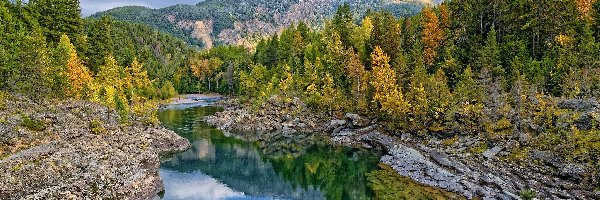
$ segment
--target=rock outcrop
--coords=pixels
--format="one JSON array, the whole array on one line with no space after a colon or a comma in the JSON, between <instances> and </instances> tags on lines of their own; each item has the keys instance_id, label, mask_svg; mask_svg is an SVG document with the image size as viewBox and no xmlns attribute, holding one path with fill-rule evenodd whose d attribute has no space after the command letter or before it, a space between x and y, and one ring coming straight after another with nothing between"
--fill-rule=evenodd
<instances>
[{"instance_id":1,"label":"rock outcrop","mask_svg":"<svg viewBox=\"0 0 600 200\"><path fill-rule=\"evenodd\" d=\"M532 151L530 165L520 165L506 159L508 152L518 142L509 140L474 153L473 148L486 142L484 138L467 135L463 135L449 142L431 136L415 138L412 134L397 133L374 120L352 113L346 113L342 119L313 115L298 98L286 104L278 98L272 98L255 111L251 111L248 107L241 106L233 99L220 104L225 107L225 111L205 118L207 122L228 132L247 133L259 138L266 135L270 138L303 133L324 132L334 144L353 147L375 148L383 150L388 153L381 158L381 162L390 166L400 174L423 184L444 189L464 196L470 199L521 199L521 194L526 191L533 191L538 198L549 199L600 199L600 193L590 187L594 177L590 169L583 165L572 164L561 161L555 156L547 152ZM580 108L595 112L597 106L593 102ZM565 102L564 106L570 107L579 106L577 102Z\"/></svg>"},{"instance_id":2,"label":"rock outcrop","mask_svg":"<svg viewBox=\"0 0 600 200\"><path fill-rule=\"evenodd\" d=\"M35 103L23 97L15 97L7 101L7 108L0 111L0 144L2 144L0 163L0 199L65 199L91 197L114 199L156 199L159 192L163 190L162 182L158 174L159 164L159 156L178 151L183 151L189 147L189 142L175 133L159 126L148 126L135 121L120 123L117 112L100 105L83 101L69 102Z\"/></svg>"}]
</instances>

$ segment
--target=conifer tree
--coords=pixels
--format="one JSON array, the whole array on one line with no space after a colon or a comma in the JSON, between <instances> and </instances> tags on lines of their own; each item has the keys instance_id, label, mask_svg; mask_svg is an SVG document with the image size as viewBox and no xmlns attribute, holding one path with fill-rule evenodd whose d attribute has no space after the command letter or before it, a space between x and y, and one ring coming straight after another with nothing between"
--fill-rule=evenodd
<instances>
[{"instance_id":1,"label":"conifer tree","mask_svg":"<svg viewBox=\"0 0 600 200\"><path fill-rule=\"evenodd\" d=\"M104 59L110 54L113 47L113 40L111 30L112 20L107 16L103 16L101 19L93 21L90 28L89 35L88 43L90 47L87 53L88 61L90 67L92 71L96 73L99 71L99 67L104 64Z\"/></svg>"},{"instance_id":2,"label":"conifer tree","mask_svg":"<svg viewBox=\"0 0 600 200\"><path fill-rule=\"evenodd\" d=\"M493 77L499 77L504 75L504 70L501 65L501 56L499 47L497 41L496 36L497 38L496 32L494 27L492 27L492 30L488 33L487 38L484 45L479 52L478 57L476 61L478 71L484 68L488 68L492 73Z\"/></svg>"},{"instance_id":3,"label":"conifer tree","mask_svg":"<svg viewBox=\"0 0 600 200\"><path fill-rule=\"evenodd\" d=\"M81 9L78 0L32 0L30 1L37 13L37 18L40 25L43 29L44 35L50 43L58 43L62 35L65 34L74 39L77 47L81 42L83 31L83 22L81 16Z\"/></svg>"},{"instance_id":4,"label":"conifer tree","mask_svg":"<svg viewBox=\"0 0 600 200\"><path fill-rule=\"evenodd\" d=\"M350 43L350 38L352 34L352 30L354 25L353 20L353 16L349 3L345 3L341 6L339 6L334 16L333 21L334 30L339 34L341 38L340 39L342 43L345 47L349 47L353 44Z\"/></svg>"}]
</instances>

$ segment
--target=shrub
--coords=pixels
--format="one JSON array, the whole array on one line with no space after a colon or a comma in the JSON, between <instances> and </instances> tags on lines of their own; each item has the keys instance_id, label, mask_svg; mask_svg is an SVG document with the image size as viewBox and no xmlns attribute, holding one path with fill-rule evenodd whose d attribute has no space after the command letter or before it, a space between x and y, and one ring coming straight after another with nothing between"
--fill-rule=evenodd
<instances>
[{"instance_id":1,"label":"shrub","mask_svg":"<svg viewBox=\"0 0 600 200\"><path fill-rule=\"evenodd\" d=\"M46 128L44 122L37 120L33 119L27 115L22 115L22 120L20 125L32 131L44 131Z\"/></svg>"},{"instance_id":2,"label":"shrub","mask_svg":"<svg viewBox=\"0 0 600 200\"><path fill-rule=\"evenodd\" d=\"M107 130L103 128L102 123L99 119L94 119L92 120L91 120L89 125L90 127L90 132L93 134L97 135L104 134L106 131Z\"/></svg>"},{"instance_id":3,"label":"shrub","mask_svg":"<svg viewBox=\"0 0 600 200\"><path fill-rule=\"evenodd\" d=\"M521 191L520 195L522 199L527 200L531 200L535 198L536 198L536 194L534 190L530 189L526 189L526 190Z\"/></svg>"},{"instance_id":4,"label":"shrub","mask_svg":"<svg viewBox=\"0 0 600 200\"><path fill-rule=\"evenodd\" d=\"M2 91L0 91L0 110L6 109L6 102L8 98L8 94Z\"/></svg>"}]
</instances>

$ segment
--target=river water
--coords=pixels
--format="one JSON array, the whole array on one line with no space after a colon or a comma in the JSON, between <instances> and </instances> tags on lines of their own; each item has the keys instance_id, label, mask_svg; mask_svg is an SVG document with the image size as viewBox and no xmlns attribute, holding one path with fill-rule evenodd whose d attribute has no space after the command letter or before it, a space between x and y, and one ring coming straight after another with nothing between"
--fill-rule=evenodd
<instances>
[{"instance_id":1,"label":"river water","mask_svg":"<svg viewBox=\"0 0 600 200\"><path fill-rule=\"evenodd\" d=\"M163 125L191 141L191 149L168 158L163 159L159 173L165 185L164 199L231 199L235 200L246 199L371 199L375 196L368 186L365 175L370 172L377 169L380 156L365 150L336 147L316 141L312 142L298 139L282 137L259 142L250 142L232 137L228 137L222 132L202 122L202 117L214 114L222 109L214 107L173 108L164 110L159 113L159 118Z\"/></svg>"}]
</instances>

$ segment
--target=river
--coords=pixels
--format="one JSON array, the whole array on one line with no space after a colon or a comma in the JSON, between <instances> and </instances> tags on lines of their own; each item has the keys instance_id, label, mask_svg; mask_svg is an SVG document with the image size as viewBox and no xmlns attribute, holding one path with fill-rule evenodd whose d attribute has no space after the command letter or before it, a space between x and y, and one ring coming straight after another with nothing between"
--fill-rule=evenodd
<instances>
[{"instance_id":1,"label":"river","mask_svg":"<svg viewBox=\"0 0 600 200\"><path fill-rule=\"evenodd\" d=\"M328 145L319 139L305 139L300 134L299 139L283 137L255 142L249 142L233 137L229 137L219 130L209 126L202 121L202 117L218 112L221 108L206 106L199 107L173 108L162 110L159 114L159 118L163 125L189 140L192 145L190 149L162 160L159 173L165 185L164 199L308 199L312 200L325 199L372 199L375 195L367 185L366 174L378 168L380 155L364 149L353 149Z\"/></svg>"}]
</instances>

